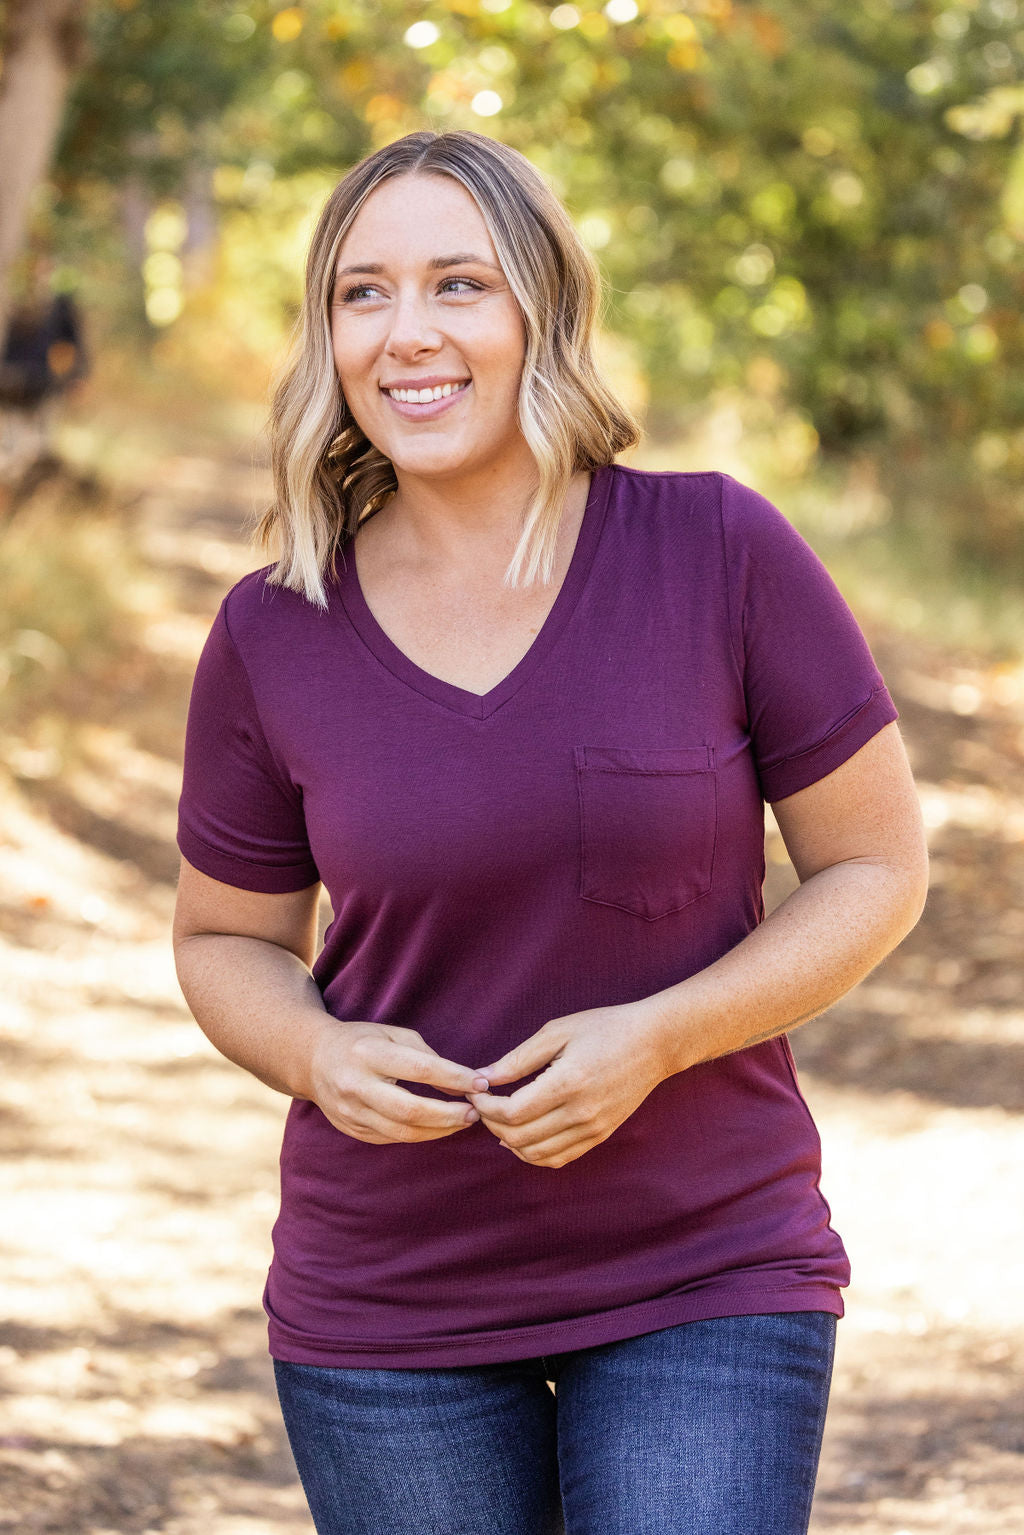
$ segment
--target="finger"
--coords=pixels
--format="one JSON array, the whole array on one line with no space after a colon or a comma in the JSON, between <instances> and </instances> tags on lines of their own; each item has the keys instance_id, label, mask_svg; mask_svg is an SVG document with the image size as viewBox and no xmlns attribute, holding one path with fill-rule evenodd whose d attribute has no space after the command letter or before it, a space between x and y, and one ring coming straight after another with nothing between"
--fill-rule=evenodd
<instances>
[{"instance_id":1,"label":"finger","mask_svg":"<svg viewBox=\"0 0 1024 1535\"><path fill-rule=\"evenodd\" d=\"M504 1144L517 1151L531 1153L539 1147L556 1139L596 1137L598 1133L591 1122L583 1122L564 1113L556 1111L524 1126L513 1126L495 1123L489 1124L485 1115L481 1114L481 1123Z\"/></svg>"},{"instance_id":2,"label":"finger","mask_svg":"<svg viewBox=\"0 0 1024 1535\"><path fill-rule=\"evenodd\" d=\"M462 1073L468 1072L476 1082L481 1083L486 1080L480 1072L444 1057L415 1030L387 1025L382 1027L387 1038L398 1045L412 1050L418 1054L422 1054L437 1063L441 1063L446 1067Z\"/></svg>"},{"instance_id":3,"label":"finger","mask_svg":"<svg viewBox=\"0 0 1024 1535\"><path fill-rule=\"evenodd\" d=\"M416 1144L446 1138L457 1134L469 1128L468 1124L459 1124L438 1128L411 1127L391 1122L384 1122L385 1127L382 1138L385 1142L393 1144Z\"/></svg>"},{"instance_id":4,"label":"finger","mask_svg":"<svg viewBox=\"0 0 1024 1535\"><path fill-rule=\"evenodd\" d=\"M455 1093L465 1094L474 1090L486 1090L489 1080L485 1074L450 1061L434 1053L395 1043L387 1039L365 1036L360 1042L364 1063L380 1075L395 1079L427 1084Z\"/></svg>"},{"instance_id":5,"label":"finger","mask_svg":"<svg viewBox=\"0 0 1024 1535\"><path fill-rule=\"evenodd\" d=\"M480 1068L480 1074L488 1079L490 1083L506 1083L514 1081L549 1064L559 1055L565 1044L564 1037L554 1031L546 1031L547 1025L491 1065Z\"/></svg>"},{"instance_id":6,"label":"finger","mask_svg":"<svg viewBox=\"0 0 1024 1535\"><path fill-rule=\"evenodd\" d=\"M369 1118L366 1124L356 1124L350 1119L331 1119L336 1129L370 1145L417 1145L422 1141L444 1141L444 1136L453 1136L461 1130L468 1130L468 1125L448 1125L440 1130L429 1130L411 1125L401 1125L374 1113L371 1122Z\"/></svg>"},{"instance_id":7,"label":"finger","mask_svg":"<svg viewBox=\"0 0 1024 1535\"><path fill-rule=\"evenodd\" d=\"M412 1122L401 1108L397 1118L387 1105L382 1113L366 1100L355 1103L343 1099L335 1103L326 1102L320 1105L327 1118L338 1130L359 1140L373 1144L425 1141L449 1136L470 1126L468 1105L461 1105L465 1118L450 1125L426 1126Z\"/></svg>"},{"instance_id":8,"label":"finger","mask_svg":"<svg viewBox=\"0 0 1024 1535\"><path fill-rule=\"evenodd\" d=\"M439 1053L425 1041L419 1031L410 1028L389 1024L378 1025L387 1036L396 1042L435 1055Z\"/></svg>"},{"instance_id":9,"label":"finger","mask_svg":"<svg viewBox=\"0 0 1024 1535\"><path fill-rule=\"evenodd\" d=\"M538 1112L533 1118L521 1112L510 1118L502 1099L489 1099L487 1095L469 1095L469 1102L478 1112L483 1125L500 1139L518 1147L532 1141L538 1141L546 1136L572 1128L581 1128L579 1116L572 1114L565 1104L559 1103Z\"/></svg>"},{"instance_id":10,"label":"finger","mask_svg":"<svg viewBox=\"0 0 1024 1535\"><path fill-rule=\"evenodd\" d=\"M481 1117L499 1124L512 1126L529 1124L553 1112L568 1112L567 1099L567 1085L564 1072L553 1068L534 1081L508 1095L498 1095L487 1092L471 1092L466 1095L469 1101L480 1112Z\"/></svg>"},{"instance_id":11,"label":"finger","mask_svg":"<svg viewBox=\"0 0 1024 1535\"><path fill-rule=\"evenodd\" d=\"M531 1166L562 1167L577 1159L598 1144L602 1138L573 1129L553 1136L539 1143L517 1148L504 1143L521 1161Z\"/></svg>"},{"instance_id":12,"label":"finger","mask_svg":"<svg viewBox=\"0 0 1024 1535\"><path fill-rule=\"evenodd\" d=\"M396 1125L416 1129L460 1128L475 1121L479 1112L462 1100L452 1102L424 1097L391 1083L380 1082L365 1096L366 1107Z\"/></svg>"}]
</instances>

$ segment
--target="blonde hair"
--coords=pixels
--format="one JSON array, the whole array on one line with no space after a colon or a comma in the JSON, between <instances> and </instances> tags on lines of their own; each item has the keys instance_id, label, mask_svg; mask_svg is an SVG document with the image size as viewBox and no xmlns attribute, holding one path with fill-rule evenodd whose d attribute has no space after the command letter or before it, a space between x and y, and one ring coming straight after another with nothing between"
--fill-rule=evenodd
<instances>
[{"instance_id":1,"label":"blonde hair","mask_svg":"<svg viewBox=\"0 0 1024 1535\"><path fill-rule=\"evenodd\" d=\"M273 393L269 423L275 501L259 520L254 535L266 550L276 536L281 554L267 579L302 593L315 605L328 606L324 578L343 542L396 491L398 482L392 462L369 441L352 416L339 385L333 357L330 322L337 259L342 242L368 196L387 179L408 174L447 176L460 183L476 201L523 317L526 340L518 403L519 426L539 468L539 487L524 512L519 539L504 578L506 586L551 580L559 524L572 475L611 463L616 453L640 441L640 426L599 376L592 357L592 338L602 302L601 273L556 195L526 158L517 151L474 131L415 132L385 146L355 166L330 194L313 233L306 265L305 293L290 355Z\"/></svg>"}]
</instances>

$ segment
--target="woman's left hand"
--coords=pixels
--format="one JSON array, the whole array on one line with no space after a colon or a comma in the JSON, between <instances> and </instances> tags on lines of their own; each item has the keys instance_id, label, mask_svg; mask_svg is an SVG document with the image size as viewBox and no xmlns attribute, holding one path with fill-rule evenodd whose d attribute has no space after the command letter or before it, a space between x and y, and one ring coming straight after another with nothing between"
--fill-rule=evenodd
<instances>
[{"instance_id":1,"label":"woman's left hand","mask_svg":"<svg viewBox=\"0 0 1024 1535\"><path fill-rule=\"evenodd\" d=\"M506 1097L486 1092L466 1094L485 1126L524 1163L560 1168L608 1138L670 1073L658 1048L650 1014L636 1004L596 1008L554 1019L492 1065L479 1069L492 1085L510 1083L539 1070L542 1075Z\"/></svg>"}]
</instances>

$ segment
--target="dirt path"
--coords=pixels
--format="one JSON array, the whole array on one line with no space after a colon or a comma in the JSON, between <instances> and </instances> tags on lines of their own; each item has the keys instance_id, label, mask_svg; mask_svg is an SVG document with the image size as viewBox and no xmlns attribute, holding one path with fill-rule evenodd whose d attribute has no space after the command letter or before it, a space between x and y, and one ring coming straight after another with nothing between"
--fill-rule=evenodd
<instances>
[{"instance_id":1,"label":"dirt path","mask_svg":"<svg viewBox=\"0 0 1024 1535\"><path fill-rule=\"evenodd\" d=\"M10 1163L0 1357L5 1392L0 1402L0 1529L86 1535L274 1535L311 1530L277 1418L260 1303L276 1200L276 1155L285 1102L218 1057L191 1021L177 990L168 939L177 858L173 837L181 733L193 663L221 592L253 564L238 530L258 488L246 463L214 456L171 459L137 512L137 535L161 596L145 626L143 651L106 698L93 701L65 764L10 742L0 809L0 954L1 1132ZM934 893L921 928L850 1000L794 1037L807 1095L823 1132L826 1189L854 1262L813 1529L820 1535L998 1535L1019 1531L1024 1500L1024 1234L1020 1170L1024 1163L1024 786L1024 672L876 634L875 647L900 706L934 842ZM773 841L772 892L777 899L792 878Z\"/></svg>"}]
</instances>

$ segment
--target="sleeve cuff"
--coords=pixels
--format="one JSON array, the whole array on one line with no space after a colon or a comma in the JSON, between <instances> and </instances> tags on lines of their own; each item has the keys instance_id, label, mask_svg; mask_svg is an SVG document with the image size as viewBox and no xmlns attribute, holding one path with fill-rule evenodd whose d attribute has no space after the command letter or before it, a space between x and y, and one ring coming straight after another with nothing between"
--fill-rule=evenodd
<instances>
[{"instance_id":1,"label":"sleeve cuff","mask_svg":"<svg viewBox=\"0 0 1024 1535\"><path fill-rule=\"evenodd\" d=\"M225 884L259 893L291 893L307 888L320 880L317 865L309 859L297 864L259 864L234 857L212 847L194 834L189 828L179 822L176 839L179 850L189 863L206 875Z\"/></svg>"},{"instance_id":2,"label":"sleeve cuff","mask_svg":"<svg viewBox=\"0 0 1024 1535\"><path fill-rule=\"evenodd\" d=\"M764 799L771 803L793 794L827 776L851 757L883 727L899 718L898 712L884 684L875 689L866 701L845 718L824 740L804 752L770 766L759 768Z\"/></svg>"}]
</instances>

